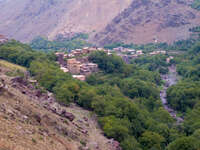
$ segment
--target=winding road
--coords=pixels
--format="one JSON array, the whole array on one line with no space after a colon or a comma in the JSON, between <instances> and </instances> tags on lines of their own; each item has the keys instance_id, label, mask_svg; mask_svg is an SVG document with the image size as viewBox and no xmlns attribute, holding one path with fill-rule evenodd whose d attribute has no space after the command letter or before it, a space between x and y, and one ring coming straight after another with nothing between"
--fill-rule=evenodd
<instances>
[{"instance_id":1,"label":"winding road","mask_svg":"<svg viewBox=\"0 0 200 150\"><path fill-rule=\"evenodd\" d=\"M175 110L171 108L170 107L168 104L167 100L166 96L167 98L167 89L171 86L177 83L178 79L177 77L176 66L174 65L170 65L172 66L168 67L169 71L169 73L165 75L161 75L162 80L166 81L163 88L160 92L160 97L163 105L165 109L165 111L166 109L175 120L176 118L177 123L179 123L183 122L183 118L177 116L177 114Z\"/></svg>"}]
</instances>

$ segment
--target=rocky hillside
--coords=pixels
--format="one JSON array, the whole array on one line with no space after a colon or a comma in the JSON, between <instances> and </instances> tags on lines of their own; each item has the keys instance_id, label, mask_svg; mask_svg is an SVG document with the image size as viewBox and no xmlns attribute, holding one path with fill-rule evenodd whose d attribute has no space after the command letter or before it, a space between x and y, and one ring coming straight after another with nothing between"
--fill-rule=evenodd
<instances>
[{"instance_id":1,"label":"rocky hillside","mask_svg":"<svg viewBox=\"0 0 200 150\"><path fill-rule=\"evenodd\" d=\"M200 25L200 11L195 10L190 7L192 0L133 0L130 6L112 20L112 22L107 25L106 28L99 33L93 36L92 41L98 43L96 44L102 45L121 41L127 43L131 43L131 42L139 44L147 43L152 42L166 42L170 43L174 41L188 38L190 35L189 28Z\"/></svg>"},{"instance_id":2,"label":"rocky hillside","mask_svg":"<svg viewBox=\"0 0 200 150\"><path fill-rule=\"evenodd\" d=\"M21 150L25 149L36 150L75 150L120 150L119 143L113 140L109 140L103 136L97 124L95 116L91 114L92 113L77 106L73 105L67 107L62 106L55 102L55 98L51 93L43 91L41 87L38 86L36 81L29 78L18 77L19 73L25 73L26 69L22 67L8 63L8 62L0 60L0 150Z\"/></svg>"},{"instance_id":3,"label":"rocky hillside","mask_svg":"<svg viewBox=\"0 0 200 150\"><path fill-rule=\"evenodd\" d=\"M26 42L32 40L36 36L40 35L50 37L48 38L53 39L56 35L61 34L68 35L74 33L87 32L93 32L98 31L102 29L117 15L123 10L128 7L132 0L125 0L121 1L111 0L107 1L107 0L61 0L58 1L54 0L14 0L16 1L8 0L0 0L0 8L1 12L0 19L0 33L4 35L9 38L14 38Z\"/></svg>"},{"instance_id":4,"label":"rocky hillside","mask_svg":"<svg viewBox=\"0 0 200 150\"><path fill-rule=\"evenodd\" d=\"M76 33L86 33L90 34L90 41L99 45L103 45L114 42L137 43L137 44L153 42L155 41L162 42L166 42L170 43L174 41L188 38L190 35L189 28L200 25L200 11L191 7L194 0L122 0L77 0L31 0L0 0L0 8L1 12L0 19L0 34L2 34L9 38L14 38L26 42L30 41L38 35L48 37L49 39L53 39L58 35L64 35L64 37L70 37Z\"/></svg>"}]
</instances>

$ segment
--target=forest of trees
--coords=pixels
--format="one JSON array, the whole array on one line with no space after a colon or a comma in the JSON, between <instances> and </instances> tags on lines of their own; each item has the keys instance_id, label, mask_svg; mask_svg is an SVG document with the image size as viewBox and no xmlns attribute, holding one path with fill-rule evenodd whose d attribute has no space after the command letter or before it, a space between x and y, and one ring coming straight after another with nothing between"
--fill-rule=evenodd
<instances>
[{"instance_id":1,"label":"forest of trees","mask_svg":"<svg viewBox=\"0 0 200 150\"><path fill-rule=\"evenodd\" d=\"M200 43L198 42L199 43L195 44L193 48L188 51L188 52L181 56L177 57L176 61L177 65L177 71L182 78L177 84L173 86L168 89L168 99L171 106L177 110L181 112L185 112L186 113L190 111L200 102Z\"/></svg>"},{"instance_id":2,"label":"forest of trees","mask_svg":"<svg viewBox=\"0 0 200 150\"><path fill-rule=\"evenodd\" d=\"M46 52L53 51L68 51L70 50L82 48L86 46L91 46L91 44L90 44L85 41L88 37L88 35L86 34L81 34L81 33L71 38L67 39L64 38L59 36L56 40L52 41L49 40L43 37L37 37L31 41L30 45L32 49Z\"/></svg>"},{"instance_id":3,"label":"forest of trees","mask_svg":"<svg viewBox=\"0 0 200 150\"><path fill-rule=\"evenodd\" d=\"M157 71L162 74L164 74L168 73L168 68L166 68L170 65L168 64L167 64L166 60L167 56L165 55L156 55L154 56L145 56L134 59L133 59L131 63L132 63L139 66L140 67L150 71Z\"/></svg>"},{"instance_id":4,"label":"forest of trees","mask_svg":"<svg viewBox=\"0 0 200 150\"><path fill-rule=\"evenodd\" d=\"M162 67L166 69L167 65L164 62L166 56L159 56L136 59L132 64L125 64L120 57L113 55L108 56L103 52L97 52L93 53L89 56L89 60L98 64L101 71L88 77L86 82L79 81L72 78L71 74L62 72L59 67L55 62L55 56L51 53L45 53L33 50L28 46L15 41L11 41L6 44L0 46L0 59L2 59L27 67L31 74L39 82L41 86L54 93L57 99L61 104L68 105L71 103L75 103L86 109L93 111L97 114L99 123L104 132L107 137L112 138L119 141L124 150L200 150L200 92L199 79L200 75L198 67L200 62L200 44L198 43L185 54L177 57L174 62L177 64L178 72L182 78L178 83L168 89L167 96L169 100L170 106L184 114L185 118L183 124L178 124L163 107L161 103L159 87L163 84L159 72Z\"/></svg>"},{"instance_id":5,"label":"forest of trees","mask_svg":"<svg viewBox=\"0 0 200 150\"><path fill-rule=\"evenodd\" d=\"M145 52L150 52L156 50L161 50L159 49L166 50L175 50L186 51L192 47L194 43L196 43L199 39L200 41L200 37L199 28L197 27L195 27L190 29L190 32L195 32L193 33L199 34L196 38L190 38L186 40L181 40L177 41L172 44L162 43L151 43L139 45L135 44L130 44L118 43L114 43L107 45L104 46L104 48L111 49L118 47L121 47L134 49L143 50Z\"/></svg>"}]
</instances>

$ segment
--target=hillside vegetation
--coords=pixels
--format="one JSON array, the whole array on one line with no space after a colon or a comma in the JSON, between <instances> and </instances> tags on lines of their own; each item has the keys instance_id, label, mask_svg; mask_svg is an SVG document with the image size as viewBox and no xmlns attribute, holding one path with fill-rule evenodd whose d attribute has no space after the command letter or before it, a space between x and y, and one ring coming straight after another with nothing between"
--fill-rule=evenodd
<instances>
[{"instance_id":1,"label":"hillside vegetation","mask_svg":"<svg viewBox=\"0 0 200 150\"><path fill-rule=\"evenodd\" d=\"M20 150L24 149L39 150L50 150L54 149L61 150L78 150L86 148L93 149L99 148L106 150L116 150L116 141L107 139L101 132L102 132L97 122L96 116L92 112L85 110L74 104L67 107L59 105L54 99L53 95L40 86L36 82L32 83L34 80L27 75L26 72L22 72L22 74L14 74L15 70L26 71L24 67L2 60L0 60L0 150ZM62 114L59 112L67 112L72 117L73 121ZM9 76L11 72L13 76Z\"/></svg>"},{"instance_id":2,"label":"hillside vegetation","mask_svg":"<svg viewBox=\"0 0 200 150\"><path fill-rule=\"evenodd\" d=\"M16 70L18 70L24 72L26 71L26 68L15 64L10 63L4 60L0 60L0 66L3 67L10 69L11 71Z\"/></svg>"},{"instance_id":3,"label":"hillside vegetation","mask_svg":"<svg viewBox=\"0 0 200 150\"><path fill-rule=\"evenodd\" d=\"M44 52L59 51L67 51L71 50L78 49L89 46L91 46L92 45L87 42L86 41L89 35L81 33L74 36L71 38L66 39L62 37L56 39L58 40L50 41L48 39L41 37L37 37L32 40L30 44L30 47L35 50L46 51Z\"/></svg>"}]
</instances>

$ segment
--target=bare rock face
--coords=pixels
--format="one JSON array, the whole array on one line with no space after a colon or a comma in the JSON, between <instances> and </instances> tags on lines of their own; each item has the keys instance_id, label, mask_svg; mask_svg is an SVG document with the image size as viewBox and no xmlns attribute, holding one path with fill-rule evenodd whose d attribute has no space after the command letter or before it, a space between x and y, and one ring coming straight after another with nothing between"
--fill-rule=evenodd
<instances>
[{"instance_id":1,"label":"bare rock face","mask_svg":"<svg viewBox=\"0 0 200 150\"><path fill-rule=\"evenodd\" d=\"M105 27L106 28L92 37L91 41L95 42L99 45L103 45L118 42L133 43L138 44L151 43L155 41L171 43L177 40L187 39L190 35L189 28L200 25L200 11L197 11L191 8L189 5L192 2L189 0L175 0L177 1L171 0L133 0L130 6L112 20L112 22Z\"/></svg>"},{"instance_id":2,"label":"bare rock face","mask_svg":"<svg viewBox=\"0 0 200 150\"><path fill-rule=\"evenodd\" d=\"M13 1L9 0L0 1L0 7L1 13L0 18L1 22L0 27L0 33L5 35L9 38L12 38L26 42L31 40L35 37L40 35L49 37L51 40L59 34L61 34L65 36L69 36L74 33L86 32L89 33L102 29L116 16L129 5L132 0L108 0L110 1L104 0L58 0L60 1L52 0L17 0Z\"/></svg>"}]
</instances>

